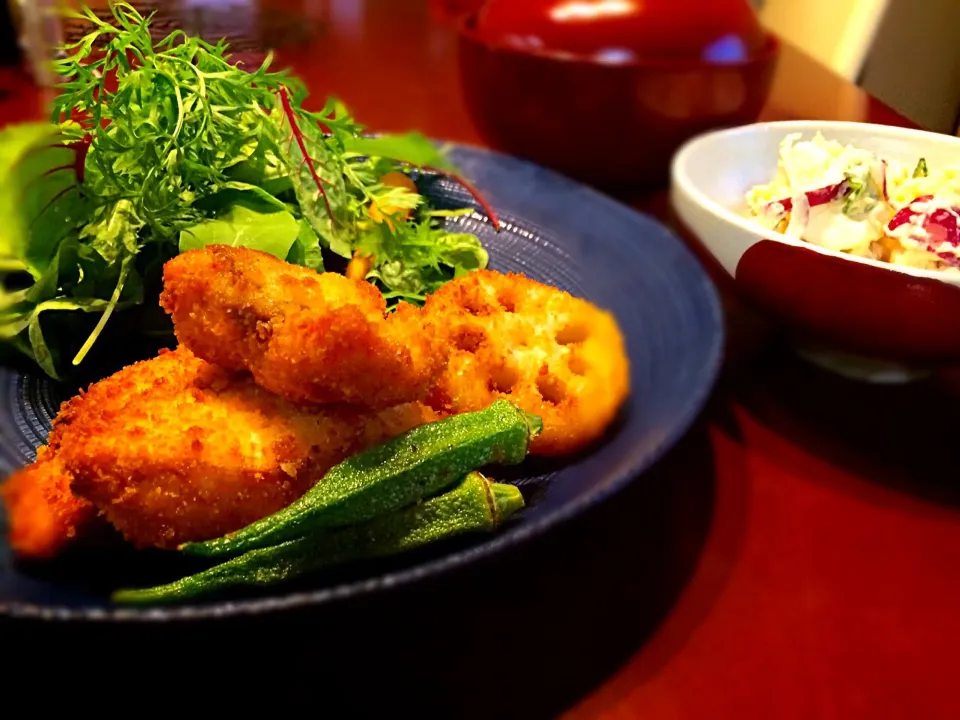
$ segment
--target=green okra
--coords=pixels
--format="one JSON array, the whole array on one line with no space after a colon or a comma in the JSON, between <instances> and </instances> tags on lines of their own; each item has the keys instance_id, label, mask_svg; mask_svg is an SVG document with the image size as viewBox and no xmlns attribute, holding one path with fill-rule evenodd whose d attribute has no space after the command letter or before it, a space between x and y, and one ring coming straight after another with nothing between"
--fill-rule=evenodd
<instances>
[{"instance_id":1,"label":"green okra","mask_svg":"<svg viewBox=\"0 0 960 720\"><path fill-rule=\"evenodd\" d=\"M526 457L530 440L543 428L540 419L503 400L498 400L482 411L457 415L415 428L389 441L353 456L333 468L303 497L280 511L219 539L185 544L179 548L188 554L209 557L232 555L298 538L322 528L340 527L369 520L401 509L443 491L471 471L493 464L518 464Z\"/></svg>"},{"instance_id":2,"label":"green okra","mask_svg":"<svg viewBox=\"0 0 960 720\"><path fill-rule=\"evenodd\" d=\"M515 486L492 482L475 472L470 474L454 489L416 505L365 523L334 530L323 531L274 546L251 551L201 572L165 585L144 589L121 590L113 594L114 602L126 604L144 604L177 601L236 586L268 586L327 567L355 560L393 555L444 539L469 532L492 532L507 517L524 506L522 495Z\"/></svg>"}]
</instances>

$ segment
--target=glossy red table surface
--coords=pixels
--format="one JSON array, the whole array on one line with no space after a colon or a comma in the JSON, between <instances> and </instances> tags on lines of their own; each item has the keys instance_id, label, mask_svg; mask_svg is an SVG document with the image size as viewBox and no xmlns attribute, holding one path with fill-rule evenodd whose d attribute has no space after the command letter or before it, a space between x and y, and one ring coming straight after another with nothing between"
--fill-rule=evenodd
<instances>
[{"instance_id":1,"label":"glossy red table surface","mask_svg":"<svg viewBox=\"0 0 960 720\"><path fill-rule=\"evenodd\" d=\"M566 713L569 718L956 718L956 668L960 645L960 476L950 466L960 417L960 375L945 373L919 384L897 387L862 386L825 374L793 358L773 329L742 303L714 267L710 268L725 298L730 338L725 372L706 412L685 440L659 466L614 500L515 558L496 559L483 572L449 581L470 592L433 585L396 597L394 607L407 608L441 597L469 604L443 614L444 620L494 606L517 611L519 642L494 642L481 630L415 636L409 663L433 657L430 691L418 695L428 716L540 716ZM454 32L433 18L426 2L410 0L275 2L261 17L286 18L305 36L278 52L307 81L319 103L328 93L341 97L364 123L378 130L418 129L431 136L479 143L459 97ZM785 47L764 119L843 119L905 125L911 123L791 47ZM43 109L43 96L21 73L0 71L0 117L4 122L39 117ZM630 199L638 207L673 223L664 190ZM368 665L379 653L356 649L354 645L337 661ZM399 694L403 682L389 680L396 667L374 682Z\"/></svg>"}]
</instances>

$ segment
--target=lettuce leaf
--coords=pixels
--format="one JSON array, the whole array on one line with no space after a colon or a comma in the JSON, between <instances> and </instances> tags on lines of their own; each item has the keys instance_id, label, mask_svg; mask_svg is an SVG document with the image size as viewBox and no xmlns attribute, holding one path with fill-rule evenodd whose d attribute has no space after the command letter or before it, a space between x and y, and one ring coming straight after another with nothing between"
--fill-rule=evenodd
<instances>
[{"instance_id":1,"label":"lettuce leaf","mask_svg":"<svg viewBox=\"0 0 960 720\"><path fill-rule=\"evenodd\" d=\"M261 206L279 211L289 211L290 207L276 196L258 185L239 181L232 181L223 184L221 190L215 194L198 200L195 204L196 208L213 215L223 211L235 204L240 203L255 206Z\"/></svg>"},{"instance_id":2,"label":"lettuce leaf","mask_svg":"<svg viewBox=\"0 0 960 720\"><path fill-rule=\"evenodd\" d=\"M55 254L59 243L84 222L89 210L81 193L78 169L82 167L85 150L65 144L69 141L53 126L42 122L10 126L0 132L0 218L0 268L12 270L25 270L35 278L40 277Z\"/></svg>"},{"instance_id":3,"label":"lettuce leaf","mask_svg":"<svg viewBox=\"0 0 960 720\"><path fill-rule=\"evenodd\" d=\"M94 250L110 265L122 260L123 256L136 254L138 247L137 234L142 224L133 215L133 204L127 199L122 199L110 205L100 206L95 213L94 220L84 227L80 234L81 240L88 241L89 246Z\"/></svg>"},{"instance_id":4,"label":"lettuce leaf","mask_svg":"<svg viewBox=\"0 0 960 720\"><path fill-rule=\"evenodd\" d=\"M246 247L265 252L283 260L287 258L300 233L300 225L290 212L250 202L240 202L229 207L215 218L200 223L182 231L179 238L179 252L184 252L215 244Z\"/></svg>"},{"instance_id":5,"label":"lettuce leaf","mask_svg":"<svg viewBox=\"0 0 960 720\"><path fill-rule=\"evenodd\" d=\"M358 137L351 138L344 143L347 151L367 156L384 158L421 167L428 167L457 175L457 170L449 161L441 150L420 133L414 132L399 136Z\"/></svg>"},{"instance_id":6,"label":"lettuce leaf","mask_svg":"<svg viewBox=\"0 0 960 720\"><path fill-rule=\"evenodd\" d=\"M10 126L0 133L0 254L0 338L31 358L52 377L57 378L57 354L51 351L43 332L41 318L47 311L70 311L95 312L108 310L110 300L98 298L72 298L63 293L63 287L78 280L78 232L91 218L91 209L81 190L81 180L87 146L74 144L54 126L40 122ZM22 278L29 273L29 282Z\"/></svg>"},{"instance_id":7,"label":"lettuce leaf","mask_svg":"<svg viewBox=\"0 0 960 720\"><path fill-rule=\"evenodd\" d=\"M324 272L324 263L319 238L307 220L301 220L299 224L299 233L291 248L286 260L291 263L308 267L320 272Z\"/></svg>"}]
</instances>

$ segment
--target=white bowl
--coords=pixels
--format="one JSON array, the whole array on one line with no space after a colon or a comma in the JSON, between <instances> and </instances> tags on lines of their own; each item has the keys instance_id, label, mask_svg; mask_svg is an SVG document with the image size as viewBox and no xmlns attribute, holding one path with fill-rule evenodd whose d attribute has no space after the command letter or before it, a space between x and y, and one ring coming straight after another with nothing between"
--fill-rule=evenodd
<instances>
[{"instance_id":1,"label":"white bowl","mask_svg":"<svg viewBox=\"0 0 960 720\"><path fill-rule=\"evenodd\" d=\"M848 122L787 121L754 124L705 134L686 142L673 158L671 196L676 213L732 277L747 296L791 331L805 357L850 377L891 383L917 377L935 366L960 362L960 275L896 266L819 247L764 228L743 215L746 193L752 186L769 182L776 174L779 143L789 134L801 133L806 140L819 130L828 139L868 149L885 158L914 163L922 156L933 166L960 166L960 138L898 127Z\"/></svg>"}]
</instances>

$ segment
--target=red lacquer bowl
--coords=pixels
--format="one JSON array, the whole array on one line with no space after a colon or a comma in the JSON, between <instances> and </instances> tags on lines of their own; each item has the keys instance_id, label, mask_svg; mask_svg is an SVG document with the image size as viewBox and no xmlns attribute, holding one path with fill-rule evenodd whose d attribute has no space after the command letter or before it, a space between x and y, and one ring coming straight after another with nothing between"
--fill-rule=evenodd
<instances>
[{"instance_id":1,"label":"red lacquer bowl","mask_svg":"<svg viewBox=\"0 0 960 720\"><path fill-rule=\"evenodd\" d=\"M431 0L430 5L431 14L434 19L440 22L447 23L456 23L459 19L477 12L484 5L484 0Z\"/></svg>"},{"instance_id":2,"label":"red lacquer bowl","mask_svg":"<svg viewBox=\"0 0 960 720\"><path fill-rule=\"evenodd\" d=\"M460 20L459 58L462 90L471 117L484 141L496 148L531 160L603 189L613 190L667 182L671 156L684 141L707 130L755 121L767 99L780 46L774 37L764 34L759 50L740 60L724 55L722 43L706 53L710 59L681 57L640 57L624 48L607 48L588 55L546 49L488 40L478 29L476 15Z\"/></svg>"},{"instance_id":3,"label":"red lacquer bowl","mask_svg":"<svg viewBox=\"0 0 960 720\"><path fill-rule=\"evenodd\" d=\"M754 185L769 182L776 172L778 144L789 133L802 133L806 139L819 130L826 138L874 151L884 158L911 163L924 156L931 168L960 165L960 138L909 129L859 123L798 121L760 124L709 133L686 144L676 155L672 169L672 202L678 215L717 260L731 274L744 294L791 333L804 356L823 366L854 378L889 383L913 378L934 367L960 362L960 274L907 268L826 249L767 230L745 216L745 192Z\"/></svg>"}]
</instances>

